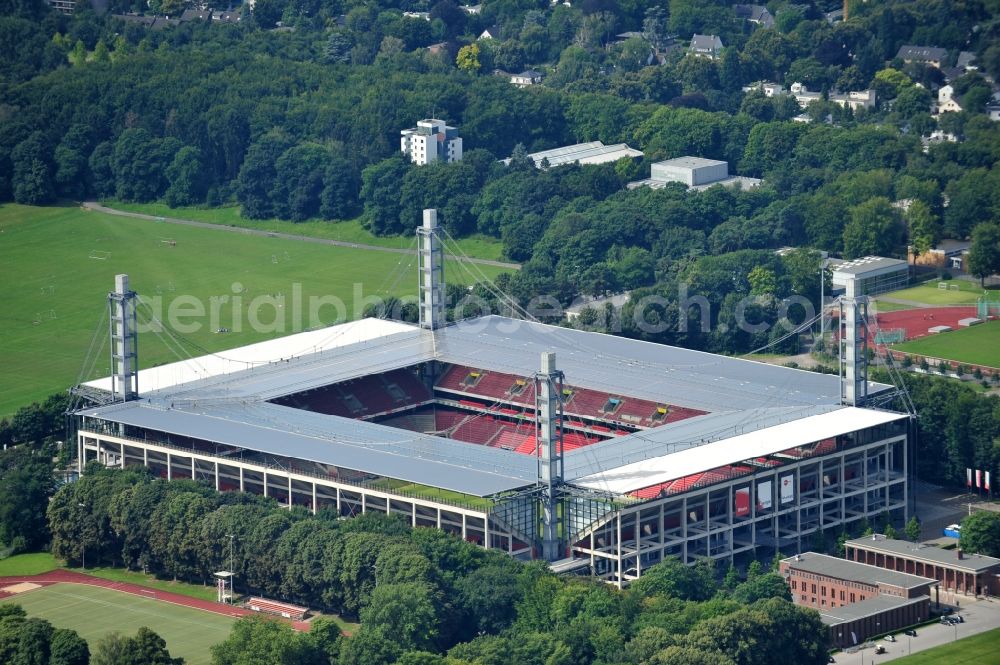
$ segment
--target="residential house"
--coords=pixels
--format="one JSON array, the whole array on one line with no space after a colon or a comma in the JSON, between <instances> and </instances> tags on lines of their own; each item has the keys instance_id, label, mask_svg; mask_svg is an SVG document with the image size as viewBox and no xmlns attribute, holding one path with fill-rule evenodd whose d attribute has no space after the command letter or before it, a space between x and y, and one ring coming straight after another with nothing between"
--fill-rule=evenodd
<instances>
[{"instance_id":1,"label":"residential house","mask_svg":"<svg viewBox=\"0 0 1000 665\"><path fill-rule=\"evenodd\" d=\"M953 86L949 85L945 85L938 90L937 113L960 112L963 110L959 97L955 96Z\"/></svg>"},{"instance_id":2,"label":"residential house","mask_svg":"<svg viewBox=\"0 0 1000 665\"><path fill-rule=\"evenodd\" d=\"M775 24L774 18L766 6L751 4L737 4L732 7L737 18L762 27L769 28L773 28Z\"/></svg>"},{"instance_id":3,"label":"residential house","mask_svg":"<svg viewBox=\"0 0 1000 665\"><path fill-rule=\"evenodd\" d=\"M483 9L481 4L471 6L465 5L460 6L460 9L469 15L479 15Z\"/></svg>"},{"instance_id":4,"label":"residential house","mask_svg":"<svg viewBox=\"0 0 1000 665\"><path fill-rule=\"evenodd\" d=\"M829 95L829 100L839 106L849 108L854 111L861 109L871 109L875 107L876 101L876 94L874 90L870 89L859 91L852 91L845 93L834 92Z\"/></svg>"},{"instance_id":5,"label":"residential house","mask_svg":"<svg viewBox=\"0 0 1000 665\"><path fill-rule=\"evenodd\" d=\"M721 52L724 47L720 37L715 35L704 35L694 34L689 49L690 54L700 57L705 57L714 60L721 56Z\"/></svg>"},{"instance_id":6,"label":"residential house","mask_svg":"<svg viewBox=\"0 0 1000 665\"><path fill-rule=\"evenodd\" d=\"M941 68L947 55L946 49L937 47L932 47L908 45L900 46L900 48L895 57L907 63L915 63L926 64L937 68Z\"/></svg>"},{"instance_id":7,"label":"residential house","mask_svg":"<svg viewBox=\"0 0 1000 665\"><path fill-rule=\"evenodd\" d=\"M1000 121L1000 103L992 103L987 105L985 111L990 120L995 121Z\"/></svg>"},{"instance_id":8,"label":"residential house","mask_svg":"<svg viewBox=\"0 0 1000 665\"><path fill-rule=\"evenodd\" d=\"M743 87L742 90L745 94L757 90L761 90L766 97L772 97L776 95L785 93L785 89L781 84L763 81L759 81Z\"/></svg>"},{"instance_id":9,"label":"residential house","mask_svg":"<svg viewBox=\"0 0 1000 665\"><path fill-rule=\"evenodd\" d=\"M510 82L515 85L522 88L532 85L536 85L542 82L544 74L535 70L530 69L518 74L514 74L510 75Z\"/></svg>"},{"instance_id":10,"label":"residential house","mask_svg":"<svg viewBox=\"0 0 1000 665\"><path fill-rule=\"evenodd\" d=\"M961 51L958 56L955 67L967 71L977 71L979 67L972 63L975 61L976 57L973 52L965 51Z\"/></svg>"},{"instance_id":11,"label":"residential house","mask_svg":"<svg viewBox=\"0 0 1000 665\"><path fill-rule=\"evenodd\" d=\"M478 39L482 40L491 39L501 39L501 30L499 25L494 25L489 27L488 27L480 33Z\"/></svg>"},{"instance_id":12,"label":"residential house","mask_svg":"<svg viewBox=\"0 0 1000 665\"><path fill-rule=\"evenodd\" d=\"M404 17L415 19L421 19L427 21L431 20L429 12L404 11L403 14Z\"/></svg>"}]
</instances>

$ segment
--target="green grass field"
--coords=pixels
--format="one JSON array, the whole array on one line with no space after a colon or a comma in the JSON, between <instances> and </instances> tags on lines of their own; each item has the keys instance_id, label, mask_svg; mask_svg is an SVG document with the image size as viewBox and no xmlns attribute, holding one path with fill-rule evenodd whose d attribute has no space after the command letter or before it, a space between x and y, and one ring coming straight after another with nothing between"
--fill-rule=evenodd
<instances>
[{"instance_id":1,"label":"green grass field","mask_svg":"<svg viewBox=\"0 0 1000 665\"><path fill-rule=\"evenodd\" d=\"M41 574L58 568L59 564L52 555L46 552L16 555L0 560L0 577L15 576L24 576Z\"/></svg>"},{"instance_id":2,"label":"green grass field","mask_svg":"<svg viewBox=\"0 0 1000 665\"><path fill-rule=\"evenodd\" d=\"M909 656L896 660L899 665L938 665L946 663L950 665L994 665L997 661L997 652L1000 647L1000 629L993 630L964 638L949 644L940 646Z\"/></svg>"},{"instance_id":3,"label":"green grass field","mask_svg":"<svg viewBox=\"0 0 1000 665\"><path fill-rule=\"evenodd\" d=\"M55 584L11 597L0 601L21 605L30 616L44 618L57 627L76 630L93 647L100 638L112 631L131 636L143 625L153 630L165 640L171 655L183 657L188 665L207 665L211 661L210 647L226 639L233 623L233 618L106 589L75 584Z\"/></svg>"},{"instance_id":4,"label":"green grass field","mask_svg":"<svg viewBox=\"0 0 1000 665\"><path fill-rule=\"evenodd\" d=\"M270 220L251 220L241 217L238 205L218 208L205 208L189 207L173 208L161 203L142 204L113 201L102 202L106 207L158 216L204 222L215 224L294 234L311 237L384 247L408 248L413 240L413 235L383 237L374 235L363 227L359 219L334 222L319 220L295 222L274 219ZM457 240L458 245L469 257L497 260L501 258L501 242L486 236L477 235Z\"/></svg>"},{"instance_id":5,"label":"green grass field","mask_svg":"<svg viewBox=\"0 0 1000 665\"><path fill-rule=\"evenodd\" d=\"M100 567L102 568L72 568L73 571L117 582L121 582L143 586L158 590L175 593L203 600L215 601L218 597L215 587L156 579L155 576L118 568Z\"/></svg>"},{"instance_id":6,"label":"green grass field","mask_svg":"<svg viewBox=\"0 0 1000 665\"><path fill-rule=\"evenodd\" d=\"M932 335L893 346L896 350L918 355L952 360L963 363L968 363L1000 368L1000 321L991 321L973 327L954 330L950 332Z\"/></svg>"},{"instance_id":7,"label":"green grass field","mask_svg":"<svg viewBox=\"0 0 1000 665\"><path fill-rule=\"evenodd\" d=\"M978 283L965 280L956 279L942 282L950 286L948 290L939 289L937 280L897 291L890 292L882 295L889 297L910 300L931 305L952 305L975 304L978 298L983 294L983 290ZM1000 299L1000 294L993 291L993 295ZM957 286L958 290L951 289L952 286Z\"/></svg>"},{"instance_id":8,"label":"green grass field","mask_svg":"<svg viewBox=\"0 0 1000 665\"><path fill-rule=\"evenodd\" d=\"M96 338L101 352L95 351L93 371L82 372L91 341L106 315L106 297L116 273L130 273L133 288L144 298L160 301L158 318L169 323L170 307L184 306L182 296L203 306L205 315L186 319L196 330L179 331L196 344L211 351L219 351L333 322L341 315L333 306L323 306L316 317L310 316L310 297L335 296L343 301L346 319L357 318L364 304L359 298L377 295L407 295L416 293L416 265L414 256L231 233L114 216L73 207L29 207L11 204L0 206L0 282L9 286L0 314L0 367L0 416L14 412L19 407L74 385L79 377L85 380L107 375L109 367L105 322ZM142 367L178 360L155 333L145 332L139 335L139 362ZM469 272L455 261L446 262L446 276L451 283L470 283ZM301 292L301 315L294 322L292 296ZM218 315L212 318L210 297L229 297L217 307ZM503 270L485 265L477 267L491 279ZM267 298L281 294L289 305L279 308ZM265 327L256 329L251 325L251 308ZM234 307L232 295L240 289L241 307ZM192 345L185 351L193 356L203 353ZM232 332L215 335L217 328L227 328Z\"/></svg>"}]
</instances>

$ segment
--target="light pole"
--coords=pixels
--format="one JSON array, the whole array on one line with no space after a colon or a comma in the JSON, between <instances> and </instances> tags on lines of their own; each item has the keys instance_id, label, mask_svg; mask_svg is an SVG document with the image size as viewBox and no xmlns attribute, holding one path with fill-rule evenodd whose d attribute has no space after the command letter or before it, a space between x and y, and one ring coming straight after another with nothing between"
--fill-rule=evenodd
<instances>
[{"instance_id":1,"label":"light pole","mask_svg":"<svg viewBox=\"0 0 1000 665\"><path fill-rule=\"evenodd\" d=\"M234 583L235 571L233 566L234 558L234 542L235 534L228 534L230 541L230 574L231 572L230 581L230 605L234 604Z\"/></svg>"},{"instance_id":2,"label":"light pole","mask_svg":"<svg viewBox=\"0 0 1000 665\"><path fill-rule=\"evenodd\" d=\"M85 531L81 538L82 548L82 566L85 571L86 569L86 561L85 557L86 553L86 535ZM86 506L83 502L78 502L77 506L81 508L86 508Z\"/></svg>"}]
</instances>

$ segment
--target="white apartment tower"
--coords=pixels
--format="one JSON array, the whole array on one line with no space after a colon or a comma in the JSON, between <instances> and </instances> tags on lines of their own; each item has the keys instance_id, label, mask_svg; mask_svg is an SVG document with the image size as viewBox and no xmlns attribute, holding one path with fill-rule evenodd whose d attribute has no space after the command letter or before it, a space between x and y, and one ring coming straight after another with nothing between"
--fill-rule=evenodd
<instances>
[{"instance_id":1,"label":"white apartment tower","mask_svg":"<svg viewBox=\"0 0 1000 665\"><path fill-rule=\"evenodd\" d=\"M447 126L444 121L436 119L427 119L418 121L416 128L401 130L401 150L414 164L425 165L439 161L456 162L462 160L462 140L459 136L455 127Z\"/></svg>"}]
</instances>

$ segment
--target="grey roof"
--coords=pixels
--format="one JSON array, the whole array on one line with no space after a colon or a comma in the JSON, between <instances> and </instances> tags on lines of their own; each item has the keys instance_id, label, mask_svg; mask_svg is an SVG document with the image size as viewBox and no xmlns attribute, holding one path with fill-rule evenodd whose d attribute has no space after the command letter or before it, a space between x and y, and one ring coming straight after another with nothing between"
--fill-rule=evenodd
<instances>
[{"instance_id":1,"label":"grey roof","mask_svg":"<svg viewBox=\"0 0 1000 665\"><path fill-rule=\"evenodd\" d=\"M862 277L874 273L908 270L908 263L902 260L883 257L868 256L832 265L833 273L849 274Z\"/></svg>"},{"instance_id":2,"label":"grey roof","mask_svg":"<svg viewBox=\"0 0 1000 665\"><path fill-rule=\"evenodd\" d=\"M723 44L720 37L716 35L704 35L694 34L692 38L690 48L694 51L713 51L723 48Z\"/></svg>"},{"instance_id":3,"label":"grey roof","mask_svg":"<svg viewBox=\"0 0 1000 665\"><path fill-rule=\"evenodd\" d=\"M933 47L910 45L902 45L899 50L896 57L903 60L921 61L922 62L935 61L940 62L946 57L947 53L946 49L937 47Z\"/></svg>"},{"instance_id":4,"label":"grey roof","mask_svg":"<svg viewBox=\"0 0 1000 665\"><path fill-rule=\"evenodd\" d=\"M956 550L945 550L938 547L918 545L907 541L887 538L881 535L877 535L850 540L844 544L870 551L885 553L936 564L963 571L976 573L986 571L1000 565L1000 559L983 555L964 553L960 560Z\"/></svg>"},{"instance_id":5,"label":"grey roof","mask_svg":"<svg viewBox=\"0 0 1000 665\"><path fill-rule=\"evenodd\" d=\"M659 165L674 166L693 169L709 166L716 166L722 164L729 166L727 161L717 160L693 156L683 156L675 158L659 161L654 164Z\"/></svg>"},{"instance_id":6,"label":"grey roof","mask_svg":"<svg viewBox=\"0 0 1000 665\"><path fill-rule=\"evenodd\" d=\"M598 164L617 160L623 157L641 157L643 152L630 148L627 144L606 145L599 141L582 143L531 153L527 156L534 161L536 168L541 168L544 159L550 167L579 162L583 164ZM506 164L510 162L509 158L502 161Z\"/></svg>"},{"instance_id":7,"label":"grey roof","mask_svg":"<svg viewBox=\"0 0 1000 665\"><path fill-rule=\"evenodd\" d=\"M807 552L794 557L790 557L782 561L793 569L833 578L844 581L851 581L874 585L885 584L910 589L938 583L934 579L917 576L845 559L813 552Z\"/></svg>"},{"instance_id":8,"label":"grey roof","mask_svg":"<svg viewBox=\"0 0 1000 665\"><path fill-rule=\"evenodd\" d=\"M956 61L956 68L966 69L973 66L973 62L976 58L975 53L967 51L960 51Z\"/></svg>"},{"instance_id":9,"label":"grey roof","mask_svg":"<svg viewBox=\"0 0 1000 665\"><path fill-rule=\"evenodd\" d=\"M522 376L535 375L542 351L554 351L569 384L713 413L569 452L566 456L566 478L576 478L768 426L839 408L838 377L652 343L489 315L452 325L432 333L412 326L371 340L326 349L146 393L138 401L86 410L80 414L262 452L349 468L479 496L524 487L536 479L534 457L401 430L382 425L276 405L266 400L364 376L434 360Z\"/></svg>"},{"instance_id":10,"label":"grey roof","mask_svg":"<svg viewBox=\"0 0 1000 665\"><path fill-rule=\"evenodd\" d=\"M931 596L924 595L913 598L905 598L887 595L880 595L858 602L833 608L824 608L820 613L821 622L829 626L833 626L872 616L878 615L890 610L917 604L928 601Z\"/></svg>"},{"instance_id":11,"label":"grey roof","mask_svg":"<svg viewBox=\"0 0 1000 665\"><path fill-rule=\"evenodd\" d=\"M268 403L211 406L195 411L165 408L145 400L82 411L83 416L95 416L121 423L284 457L289 457L356 470L479 496L484 496L532 484L536 477L536 462L533 457L351 419L314 413Z\"/></svg>"}]
</instances>

